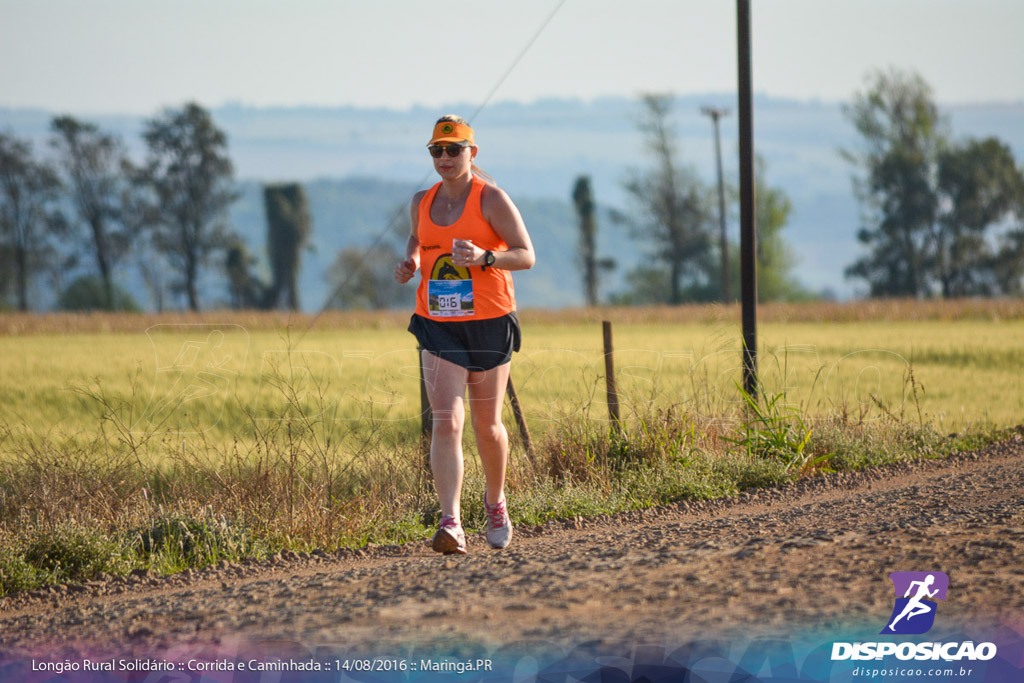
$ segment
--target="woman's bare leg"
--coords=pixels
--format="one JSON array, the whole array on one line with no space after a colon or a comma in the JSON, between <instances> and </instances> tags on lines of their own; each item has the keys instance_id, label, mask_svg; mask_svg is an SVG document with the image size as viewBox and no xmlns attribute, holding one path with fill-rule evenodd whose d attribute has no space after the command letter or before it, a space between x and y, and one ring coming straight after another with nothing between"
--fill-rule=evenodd
<instances>
[{"instance_id":1,"label":"woman's bare leg","mask_svg":"<svg viewBox=\"0 0 1024 683\"><path fill-rule=\"evenodd\" d=\"M438 494L442 515L451 516L461 523L460 512L460 498L464 472L462 438L465 415L464 397L466 390L468 372L465 368L440 358L425 350L422 354L424 377L433 418L430 457L435 489Z\"/></svg>"},{"instance_id":2,"label":"woman's bare leg","mask_svg":"<svg viewBox=\"0 0 1024 683\"><path fill-rule=\"evenodd\" d=\"M510 364L506 363L493 369L481 372L470 372L468 379L468 391L473 429L486 481L486 496L488 504L495 505L503 499L509 448L507 432L502 421L502 410L509 376Z\"/></svg>"}]
</instances>

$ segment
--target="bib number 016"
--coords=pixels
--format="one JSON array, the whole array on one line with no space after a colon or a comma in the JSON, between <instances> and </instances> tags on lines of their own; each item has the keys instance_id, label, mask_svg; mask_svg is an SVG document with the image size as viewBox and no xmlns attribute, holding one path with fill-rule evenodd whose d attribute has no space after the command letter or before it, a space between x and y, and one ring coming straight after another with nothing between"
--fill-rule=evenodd
<instances>
[{"instance_id":1,"label":"bib number 016","mask_svg":"<svg viewBox=\"0 0 1024 683\"><path fill-rule=\"evenodd\" d=\"M457 311L461 310L461 305L462 297L456 293L452 295L443 295L438 297L438 306L440 311Z\"/></svg>"}]
</instances>

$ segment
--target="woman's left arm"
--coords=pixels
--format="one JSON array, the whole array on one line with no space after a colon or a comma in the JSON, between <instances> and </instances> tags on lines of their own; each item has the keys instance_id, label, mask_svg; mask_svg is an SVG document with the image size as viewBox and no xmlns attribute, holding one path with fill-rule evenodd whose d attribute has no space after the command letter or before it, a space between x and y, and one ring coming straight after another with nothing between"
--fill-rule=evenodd
<instances>
[{"instance_id":1,"label":"woman's left arm","mask_svg":"<svg viewBox=\"0 0 1024 683\"><path fill-rule=\"evenodd\" d=\"M483 215L503 241L509 246L507 251L494 252L495 260L492 267L513 271L530 269L535 263L536 259L533 245L519 211L507 194L499 188L489 185L482 188L481 205ZM473 265L483 265L485 253L481 248L478 254L474 253Z\"/></svg>"}]
</instances>

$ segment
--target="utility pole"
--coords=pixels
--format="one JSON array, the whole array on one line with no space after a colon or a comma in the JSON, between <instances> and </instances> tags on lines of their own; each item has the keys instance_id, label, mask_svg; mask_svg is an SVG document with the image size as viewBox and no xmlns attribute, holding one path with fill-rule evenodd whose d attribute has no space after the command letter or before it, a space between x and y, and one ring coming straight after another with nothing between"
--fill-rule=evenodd
<instances>
[{"instance_id":1,"label":"utility pole","mask_svg":"<svg viewBox=\"0 0 1024 683\"><path fill-rule=\"evenodd\" d=\"M718 108L707 106L701 108L703 114L712 118L714 128L719 202L721 264L722 282L722 295L724 303L729 303L732 299L730 282L725 200L720 140L719 119L729 114L730 110L726 108Z\"/></svg>"},{"instance_id":2,"label":"utility pole","mask_svg":"<svg viewBox=\"0 0 1024 683\"><path fill-rule=\"evenodd\" d=\"M752 85L750 0L737 0L738 81L741 233L740 249L741 253L741 291L742 311L744 388L751 397L757 397L757 308L756 243Z\"/></svg>"}]
</instances>

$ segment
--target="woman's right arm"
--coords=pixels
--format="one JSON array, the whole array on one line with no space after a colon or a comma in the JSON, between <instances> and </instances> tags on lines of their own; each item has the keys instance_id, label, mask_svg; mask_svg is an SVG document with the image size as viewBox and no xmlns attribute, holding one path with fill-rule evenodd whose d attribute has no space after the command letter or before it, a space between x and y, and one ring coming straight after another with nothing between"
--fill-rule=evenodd
<instances>
[{"instance_id":1,"label":"woman's right arm","mask_svg":"<svg viewBox=\"0 0 1024 683\"><path fill-rule=\"evenodd\" d=\"M418 269L420 264L419 259L418 220L418 210L420 202L425 195L426 191L417 192L412 201L410 210L411 216L411 232L406 244L405 260L396 265L394 277L399 284L404 284L410 280Z\"/></svg>"}]
</instances>

